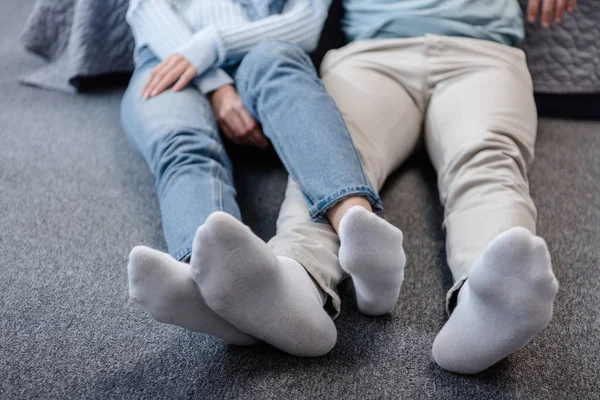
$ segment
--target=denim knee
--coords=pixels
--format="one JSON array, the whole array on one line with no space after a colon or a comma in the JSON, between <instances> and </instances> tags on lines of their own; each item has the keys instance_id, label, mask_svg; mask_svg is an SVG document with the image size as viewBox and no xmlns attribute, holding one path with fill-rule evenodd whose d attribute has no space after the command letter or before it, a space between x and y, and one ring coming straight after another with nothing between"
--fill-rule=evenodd
<instances>
[{"instance_id":1,"label":"denim knee","mask_svg":"<svg viewBox=\"0 0 600 400\"><path fill-rule=\"evenodd\" d=\"M309 57L304 50L295 44L275 39L267 39L254 46L252 50L245 56L241 63L239 73L249 68L256 67L263 69L281 65L281 62L290 61L294 61L312 67L312 63Z\"/></svg>"},{"instance_id":2,"label":"denim knee","mask_svg":"<svg viewBox=\"0 0 600 400\"><path fill-rule=\"evenodd\" d=\"M240 96L249 112L257 119L259 113L256 107L256 99L263 94L289 90L290 79L294 81L299 77L307 78L321 85L315 69L308 55L297 45L277 40L265 40L253 48L242 61L236 75L236 85Z\"/></svg>"},{"instance_id":3,"label":"denim knee","mask_svg":"<svg viewBox=\"0 0 600 400\"><path fill-rule=\"evenodd\" d=\"M164 134L154 139L150 147L150 153L147 161L155 175L159 192L173 178L191 168L197 171L204 171L205 175L224 180L231 180L230 173L231 168L229 160L220 141L202 132L195 131L191 129L171 129Z\"/></svg>"}]
</instances>

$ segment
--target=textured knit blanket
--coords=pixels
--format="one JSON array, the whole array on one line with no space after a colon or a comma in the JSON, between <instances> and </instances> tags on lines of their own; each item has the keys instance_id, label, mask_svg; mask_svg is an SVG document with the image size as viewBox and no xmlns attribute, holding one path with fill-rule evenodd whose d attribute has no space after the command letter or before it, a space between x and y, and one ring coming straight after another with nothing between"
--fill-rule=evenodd
<instances>
[{"instance_id":1,"label":"textured knit blanket","mask_svg":"<svg viewBox=\"0 0 600 400\"><path fill-rule=\"evenodd\" d=\"M37 0L22 35L22 42L28 50L45 58L49 62L43 68L23 75L19 80L26 84L75 93L83 79L109 73L130 72L133 67L132 55L134 46L133 39L125 19L128 0ZM537 93L600 93L600 0L579 0L572 16L567 16L563 24L547 30L536 26L528 26L527 38L523 47L527 53L529 66L533 76L535 89Z\"/></svg>"}]
</instances>

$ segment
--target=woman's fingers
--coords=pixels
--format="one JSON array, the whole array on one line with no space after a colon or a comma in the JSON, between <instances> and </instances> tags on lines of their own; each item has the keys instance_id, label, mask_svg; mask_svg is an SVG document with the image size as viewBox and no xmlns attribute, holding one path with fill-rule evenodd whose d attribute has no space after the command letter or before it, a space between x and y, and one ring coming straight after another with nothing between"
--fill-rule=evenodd
<instances>
[{"instance_id":1,"label":"woman's fingers","mask_svg":"<svg viewBox=\"0 0 600 400\"><path fill-rule=\"evenodd\" d=\"M260 148L262 149L266 148L269 144L268 140L264 135L261 129L257 125L251 132L251 133L255 146Z\"/></svg>"},{"instance_id":2,"label":"woman's fingers","mask_svg":"<svg viewBox=\"0 0 600 400\"><path fill-rule=\"evenodd\" d=\"M161 79L162 75L163 75L161 66L160 65L154 70L153 70L147 81L142 94L143 98L146 99L150 98L151 93L153 90L157 82Z\"/></svg>"},{"instance_id":3,"label":"woman's fingers","mask_svg":"<svg viewBox=\"0 0 600 400\"><path fill-rule=\"evenodd\" d=\"M540 0L529 0L527 10L527 14L528 20L530 23L534 23L537 19L539 12Z\"/></svg>"},{"instance_id":4,"label":"woman's fingers","mask_svg":"<svg viewBox=\"0 0 600 400\"><path fill-rule=\"evenodd\" d=\"M245 107L241 106L239 113L241 118L244 123L246 132L251 145L261 148L267 147L269 143L256 122L246 109Z\"/></svg>"},{"instance_id":5,"label":"woman's fingers","mask_svg":"<svg viewBox=\"0 0 600 400\"><path fill-rule=\"evenodd\" d=\"M196 76L196 72L194 68L192 67L188 67L184 72L179 79L175 84L173 87L174 92L175 91L179 91L186 87L190 81Z\"/></svg>"},{"instance_id":6,"label":"woman's fingers","mask_svg":"<svg viewBox=\"0 0 600 400\"><path fill-rule=\"evenodd\" d=\"M224 135L232 141L234 141L234 137L235 135L232 129L226 120L223 120L219 121L219 126Z\"/></svg>"},{"instance_id":7,"label":"woman's fingers","mask_svg":"<svg viewBox=\"0 0 600 400\"><path fill-rule=\"evenodd\" d=\"M537 20L540 13L540 6L541 8L541 25L546 28L550 27L552 22L558 24L563 22L565 10L572 13L577 0L529 0L526 13L527 13L527 18L530 23L533 23Z\"/></svg>"},{"instance_id":8,"label":"woman's fingers","mask_svg":"<svg viewBox=\"0 0 600 400\"><path fill-rule=\"evenodd\" d=\"M150 96L156 96L174 84L182 75L187 68L186 64L176 64L172 69L165 73L160 81L158 81L156 85L152 90Z\"/></svg>"},{"instance_id":9,"label":"woman's fingers","mask_svg":"<svg viewBox=\"0 0 600 400\"><path fill-rule=\"evenodd\" d=\"M566 0L557 0L556 5L554 20L556 24L560 24L562 22L567 2Z\"/></svg>"},{"instance_id":10,"label":"woman's fingers","mask_svg":"<svg viewBox=\"0 0 600 400\"><path fill-rule=\"evenodd\" d=\"M147 99L150 97L152 91L156 85L162 78L172 63L176 62L173 57L169 57L157 65L151 73L143 89L143 97Z\"/></svg>"},{"instance_id":11,"label":"woman's fingers","mask_svg":"<svg viewBox=\"0 0 600 400\"><path fill-rule=\"evenodd\" d=\"M159 65L153 72L147 83L147 87L144 89L143 96L146 99L150 98L157 85L163 78L168 70L164 65Z\"/></svg>"},{"instance_id":12,"label":"woman's fingers","mask_svg":"<svg viewBox=\"0 0 600 400\"><path fill-rule=\"evenodd\" d=\"M542 12L541 23L543 27L548 28L550 25L552 20L552 16L554 12L556 0L544 0L544 2L542 8Z\"/></svg>"},{"instance_id":13,"label":"woman's fingers","mask_svg":"<svg viewBox=\"0 0 600 400\"><path fill-rule=\"evenodd\" d=\"M244 123L244 125L248 139L250 145L263 149L269 145L269 142L254 119L242 104L240 104L239 109L239 113L240 117Z\"/></svg>"},{"instance_id":14,"label":"woman's fingers","mask_svg":"<svg viewBox=\"0 0 600 400\"><path fill-rule=\"evenodd\" d=\"M238 105L229 109L217 117L219 125L224 135L234 143L240 145L249 145L261 148L267 147L269 143L256 122L245 109L242 105Z\"/></svg>"},{"instance_id":15,"label":"woman's fingers","mask_svg":"<svg viewBox=\"0 0 600 400\"><path fill-rule=\"evenodd\" d=\"M158 65L151 73L142 91L142 96L146 99L159 94L175 83L174 90L181 90L195 77L196 73L195 69L181 56L177 54L173 54Z\"/></svg>"},{"instance_id":16,"label":"woman's fingers","mask_svg":"<svg viewBox=\"0 0 600 400\"><path fill-rule=\"evenodd\" d=\"M153 79L154 79L157 73L157 69L162 65L160 63L157 67L152 70L148 77L148 78L145 83L142 91L143 97L146 97L146 95Z\"/></svg>"},{"instance_id":17,"label":"woman's fingers","mask_svg":"<svg viewBox=\"0 0 600 400\"><path fill-rule=\"evenodd\" d=\"M248 144L248 140L245 129L245 126L240 116L235 111L231 111L226 117L228 125L230 126L233 132L233 137L229 137L234 143L239 144Z\"/></svg>"}]
</instances>

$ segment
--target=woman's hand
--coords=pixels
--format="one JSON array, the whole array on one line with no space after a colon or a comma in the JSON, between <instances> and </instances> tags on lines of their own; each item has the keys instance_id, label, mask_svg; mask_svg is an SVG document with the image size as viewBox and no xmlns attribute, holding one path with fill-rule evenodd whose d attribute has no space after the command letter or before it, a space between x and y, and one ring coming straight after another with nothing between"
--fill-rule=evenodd
<instances>
[{"instance_id":1,"label":"woman's hand","mask_svg":"<svg viewBox=\"0 0 600 400\"><path fill-rule=\"evenodd\" d=\"M161 93L174 84L173 91L178 91L184 88L196 75L196 70L187 60L177 53L171 55L164 60L153 70L144 86L142 96L146 100Z\"/></svg>"},{"instance_id":2,"label":"woman's hand","mask_svg":"<svg viewBox=\"0 0 600 400\"><path fill-rule=\"evenodd\" d=\"M225 85L213 92L210 96L210 102L216 119L221 129L227 138L236 144L249 145L261 148L267 147L269 143L257 123L245 108L235 88L231 85Z\"/></svg>"},{"instance_id":3,"label":"woman's hand","mask_svg":"<svg viewBox=\"0 0 600 400\"><path fill-rule=\"evenodd\" d=\"M543 27L548 28L552 22L553 19L556 24L562 23L565 9L570 13L572 12L577 0L529 0L527 11L528 22L533 23L537 20L540 13L540 4L542 4L541 13L541 23Z\"/></svg>"}]
</instances>

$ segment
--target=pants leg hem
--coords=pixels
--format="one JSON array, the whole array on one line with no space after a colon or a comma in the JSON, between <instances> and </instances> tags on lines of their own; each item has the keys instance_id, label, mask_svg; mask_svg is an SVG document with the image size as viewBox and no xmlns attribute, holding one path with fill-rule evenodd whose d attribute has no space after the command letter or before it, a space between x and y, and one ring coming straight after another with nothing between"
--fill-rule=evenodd
<instances>
[{"instance_id":1,"label":"pants leg hem","mask_svg":"<svg viewBox=\"0 0 600 400\"><path fill-rule=\"evenodd\" d=\"M289 250L289 252L277 252L276 256L288 257L298 261L319 286L330 298L333 310L330 312L331 316L334 320L339 316L341 309L341 300L337 292L336 288L331 287L326 281L320 272L318 267L298 253L293 250Z\"/></svg>"},{"instance_id":2,"label":"pants leg hem","mask_svg":"<svg viewBox=\"0 0 600 400\"><path fill-rule=\"evenodd\" d=\"M446 311L449 316L456 306L458 294L464 283L468 278L468 276L464 276L458 279L447 293L446 296Z\"/></svg>"}]
</instances>

